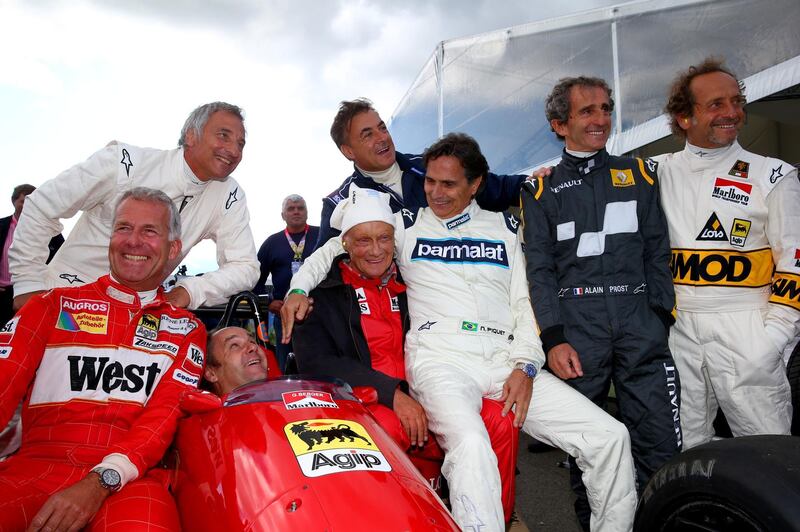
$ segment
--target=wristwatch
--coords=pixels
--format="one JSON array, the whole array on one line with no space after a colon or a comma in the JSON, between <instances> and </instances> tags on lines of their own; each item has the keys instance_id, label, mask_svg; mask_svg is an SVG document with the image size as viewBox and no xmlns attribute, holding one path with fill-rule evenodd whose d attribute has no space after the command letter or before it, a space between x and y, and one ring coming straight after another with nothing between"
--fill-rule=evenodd
<instances>
[{"instance_id":1,"label":"wristwatch","mask_svg":"<svg viewBox=\"0 0 800 532\"><path fill-rule=\"evenodd\" d=\"M515 369L519 369L528 377L532 379L537 375L537 370L534 364L530 363L519 362L515 365Z\"/></svg>"},{"instance_id":2,"label":"wristwatch","mask_svg":"<svg viewBox=\"0 0 800 532\"><path fill-rule=\"evenodd\" d=\"M109 468L97 467L91 471L99 476L99 480L101 487L113 492L118 491L121 487L121 476L116 470Z\"/></svg>"}]
</instances>

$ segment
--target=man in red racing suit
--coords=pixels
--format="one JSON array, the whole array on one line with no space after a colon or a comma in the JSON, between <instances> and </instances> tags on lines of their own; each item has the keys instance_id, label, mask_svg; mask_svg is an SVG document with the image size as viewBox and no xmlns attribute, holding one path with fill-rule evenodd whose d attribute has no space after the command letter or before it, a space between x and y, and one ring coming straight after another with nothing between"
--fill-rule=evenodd
<instances>
[{"instance_id":1,"label":"man in red racing suit","mask_svg":"<svg viewBox=\"0 0 800 532\"><path fill-rule=\"evenodd\" d=\"M162 192L139 188L124 194L116 212L109 253L112 274L79 288L58 288L31 299L0 333L0 427L6 424L23 397L21 449L0 465L0 530L76 530L88 524L87 530L134 530L177 529L179 525L174 503L166 488L148 472L159 460L172 439L179 414L179 397L197 386L204 365L205 327L187 311L167 303L159 283L166 277L166 265L180 250L180 222L173 204Z\"/></svg>"}]
</instances>

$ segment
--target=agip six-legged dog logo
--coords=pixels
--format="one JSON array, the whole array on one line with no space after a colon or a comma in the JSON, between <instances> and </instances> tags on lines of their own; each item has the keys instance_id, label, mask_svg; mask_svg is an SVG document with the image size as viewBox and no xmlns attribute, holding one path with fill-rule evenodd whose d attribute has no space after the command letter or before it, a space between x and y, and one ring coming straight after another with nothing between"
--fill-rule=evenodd
<instances>
[{"instance_id":1,"label":"agip six-legged dog logo","mask_svg":"<svg viewBox=\"0 0 800 532\"><path fill-rule=\"evenodd\" d=\"M335 419L316 419L292 422L285 425L284 431L305 476L312 477L350 471L392 471L388 461L364 427L355 421Z\"/></svg>"}]
</instances>

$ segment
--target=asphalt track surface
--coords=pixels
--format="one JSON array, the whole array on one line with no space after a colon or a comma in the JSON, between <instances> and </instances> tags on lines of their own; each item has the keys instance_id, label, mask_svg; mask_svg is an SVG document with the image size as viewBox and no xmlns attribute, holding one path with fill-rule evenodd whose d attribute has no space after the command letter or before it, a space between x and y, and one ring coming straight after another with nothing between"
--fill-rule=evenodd
<instances>
[{"instance_id":1,"label":"asphalt track surface","mask_svg":"<svg viewBox=\"0 0 800 532\"><path fill-rule=\"evenodd\" d=\"M520 433L520 444L517 465L520 472L517 477L516 492L516 508L519 516L532 532L582 532L575 516L573 507L574 497L569 486L569 470L559 464L566 462L567 454L558 449L536 454L528 452L528 444L533 440L524 433Z\"/></svg>"}]
</instances>

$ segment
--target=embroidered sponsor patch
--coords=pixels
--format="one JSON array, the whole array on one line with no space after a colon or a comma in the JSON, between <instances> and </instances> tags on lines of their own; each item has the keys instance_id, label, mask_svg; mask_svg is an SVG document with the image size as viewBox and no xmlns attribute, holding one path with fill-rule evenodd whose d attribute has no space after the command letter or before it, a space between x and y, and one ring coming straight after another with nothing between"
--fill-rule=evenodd
<instances>
[{"instance_id":1,"label":"embroidered sponsor patch","mask_svg":"<svg viewBox=\"0 0 800 532\"><path fill-rule=\"evenodd\" d=\"M304 475L308 477L316 477L352 471L378 471L387 472L392 470L388 461L363 426L353 420L325 419L316 419L289 423L283 428Z\"/></svg>"},{"instance_id":2,"label":"embroidered sponsor patch","mask_svg":"<svg viewBox=\"0 0 800 532\"><path fill-rule=\"evenodd\" d=\"M426 239L418 238L411 256L411 261L429 261L446 263L479 264L508 268L509 263L504 241L474 239Z\"/></svg>"},{"instance_id":3,"label":"embroidered sponsor patch","mask_svg":"<svg viewBox=\"0 0 800 532\"><path fill-rule=\"evenodd\" d=\"M399 300L397 296L393 296L395 297L390 297L390 307L392 312L399 312L400 310Z\"/></svg>"},{"instance_id":4,"label":"embroidered sponsor patch","mask_svg":"<svg viewBox=\"0 0 800 532\"><path fill-rule=\"evenodd\" d=\"M447 229L451 230L469 221L470 217L469 213L463 213L463 214L447 222L446 225Z\"/></svg>"},{"instance_id":5,"label":"embroidered sponsor patch","mask_svg":"<svg viewBox=\"0 0 800 532\"><path fill-rule=\"evenodd\" d=\"M194 344L190 343L188 347L187 354L187 358L191 363L197 367L202 369L204 361L204 351Z\"/></svg>"},{"instance_id":6,"label":"embroidered sponsor patch","mask_svg":"<svg viewBox=\"0 0 800 532\"><path fill-rule=\"evenodd\" d=\"M75 399L90 401L105 402L112 399L144 404L153 392L164 372L172 362L169 356L162 354L150 354L128 348L92 348L85 346L47 347L40 364L31 394L30 405L53 403L60 403Z\"/></svg>"},{"instance_id":7,"label":"embroidered sponsor patch","mask_svg":"<svg viewBox=\"0 0 800 532\"><path fill-rule=\"evenodd\" d=\"M635 185L635 180L631 169L610 169L611 176L612 180L612 185L615 187L626 187Z\"/></svg>"},{"instance_id":8,"label":"embroidered sponsor patch","mask_svg":"<svg viewBox=\"0 0 800 532\"><path fill-rule=\"evenodd\" d=\"M180 318L173 318L165 314L161 314L160 321L159 330L173 334L178 334L185 335L194 330L197 326L196 322L188 317Z\"/></svg>"},{"instance_id":9,"label":"embroidered sponsor patch","mask_svg":"<svg viewBox=\"0 0 800 532\"><path fill-rule=\"evenodd\" d=\"M143 314L140 318L135 332L135 336L151 340L155 340L158 334L160 323L160 319L152 314Z\"/></svg>"},{"instance_id":10,"label":"embroidered sponsor patch","mask_svg":"<svg viewBox=\"0 0 800 532\"><path fill-rule=\"evenodd\" d=\"M81 300L61 296L61 308L58 319L56 323L56 328L72 332L86 332L92 334L106 334L107 330L109 307L108 303L103 301L87 300Z\"/></svg>"},{"instance_id":11,"label":"embroidered sponsor patch","mask_svg":"<svg viewBox=\"0 0 800 532\"><path fill-rule=\"evenodd\" d=\"M769 300L770 302L790 307L800 311L800 275L786 272L776 272L773 283L771 288L772 294Z\"/></svg>"},{"instance_id":12,"label":"embroidered sponsor patch","mask_svg":"<svg viewBox=\"0 0 800 532\"><path fill-rule=\"evenodd\" d=\"M183 371L179 369L176 369L173 374L172 378L180 383L195 387L197 386L199 381L199 377Z\"/></svg>"},{"instance_id":13,"label":"embroidered sponsor patch","mask_svg":"<svg viewBox=\"0 0 800 532\"><path fill-rule=\"evenodd\" d=\"M761 287L769 285L772 279L773 265L771 250L766 248L746 252L715 250L672 249L670 266L675 284L697 286L720 286Z\"/></svg>"},{"instance_id":14,"label":"embroidered sponsor patch","mask_svg":"<svg viewBox=\"0 0 800 532\"><path fill-rule=\"evenodd\" d=\"M741 160L737 160L729 171L729 175L745 179L748 177L749 167L749 163Z\"/></svg>"},{"instance_id":15,"label":"embroidered sponsor patch","mask_svg":"<svg viewBox=\"0 0 800 532\"><path fill-rule=\"evenodd\" d=\"M733 180L721 177L717 177L712 192L712 197L726 201L742 205L748 205L750 200L750 196L752 189L752 185L748 183L743 183Z\"/></svg>"},{"instance_id":16,"label":"embroidered sponsor patch","mask_svg":"<svg viewBox=\"0 0 800 532\"><path fill-rule=\"evenodd\" d=\"M330 393L311 390L302 390L282 393L283 404L287 410L292 410L306 408L339 408Z\"/></svg>"},{"instance_id":17,"label":"embroidered sponsor patch","mask_svg":"<svg viewBox=\"0 0 800 532\"><path fill-rule=\"evenodd\" d=\"M774 184L785 175L782 173L782 165L780 165L776 168L771 169L771 174L769 180L771 184Z\"/></svg>"},{"instance_id":18,"label":"embroidered sponsor patch","mask_svg":"<svg viewBox=\"0 0 800 532\"><path fill-rule=\"evenodd\" d=\"M751 221L743 219L735 218L732 224L730 232L730 241L731 245L739 247L744 247L751 227Z\"/></svg>"},{"instance_id":19,"label":"embroidered sponsor patch","mask_svg":"<svg viewBox=\"0 0 800 532\"><path fill-rule=\"evenodd\" d=\"M174 343L163 341L154 341L138 337L134 337L134 347L138 347L150 351L165 351L173 355L177 354L178 350L178 346Z\"/></svg>"},{"instance_id":20,"label":"embroidered sponsor patch","mask_svg":"<svg viewBox=\"0 0 800 532\"><path fill-rule=\"evenodd\" d=\"M563 190L569 188L583 184L583 179L571 179L573 180L568 180L551 187L550 186L551 193L557 194Z\"/></svg>"},{"instance_id":21,"label":"embroidered sponsor patch","mask_svg":"<svg viewBox=\"0 0 800 532\"><path fill-rule=\"evenodd\" d=\"M0 346L0 359L7 358L9 357L12 351L12 347L10 346Z\"/></svg>"},{"instance_id":22,"label":"embroidered sponsor patch","mask_svg":"<svg viewBox=\"0 0 800 532\"><path fill-rule=\"evenodd\" d=\"M11 335L12 339L15 331L20 318L19 316L15 316L4 325L0 330L0 335ZM4 336L2 341L10 341L10 338L6 339Z\"/></svg>"},{"instance_id":23,"label":"embroidered sponsor patch","mask_svg":"<svg viewBox=\"0 0 800 532\"><path fill-rule=\"evenodd\" d=\"M711 215L698 235L697 234L696 240L701 241L728 241L728 237L718 217L714 211Z\"/></svg>"}]
</instances>

